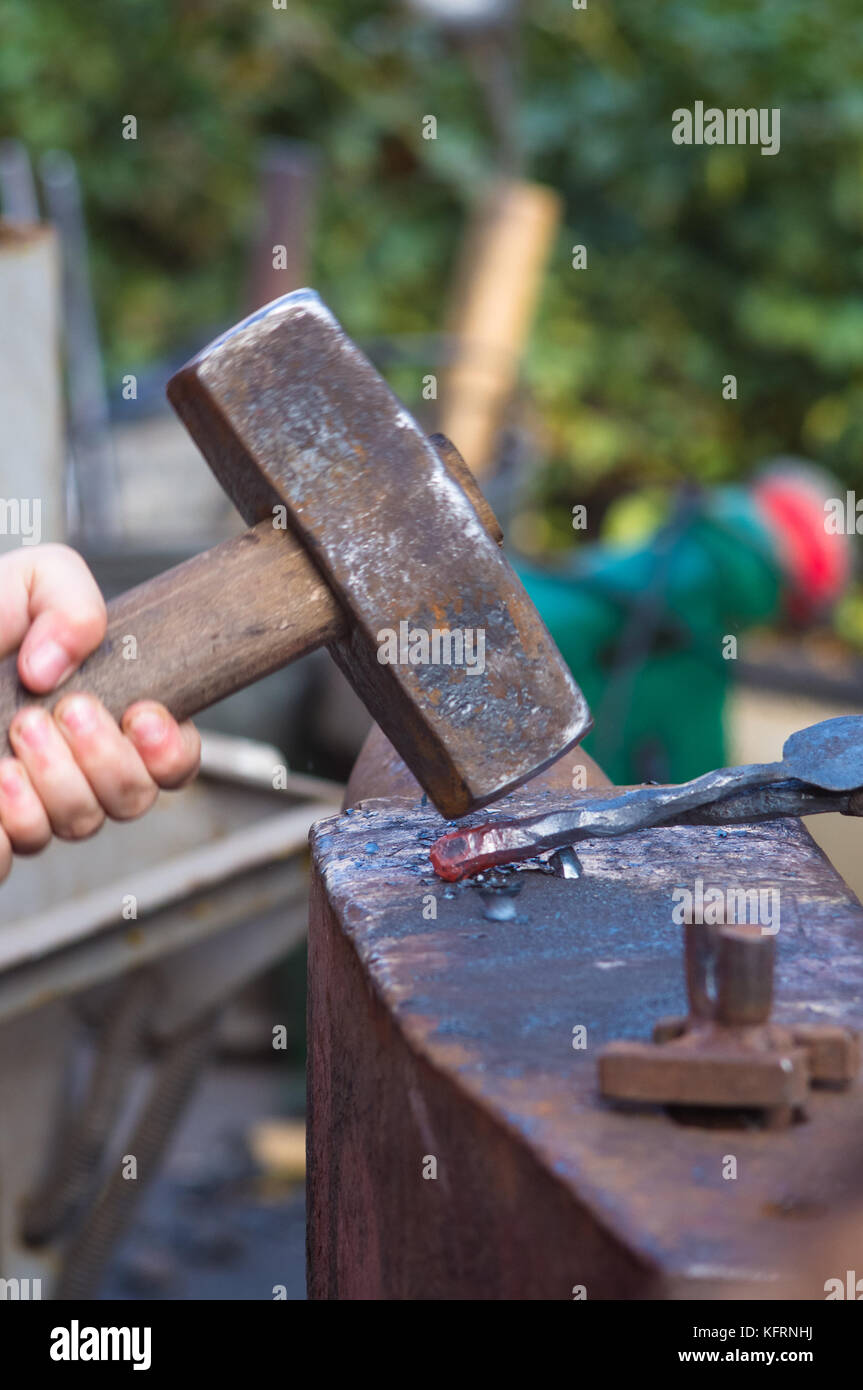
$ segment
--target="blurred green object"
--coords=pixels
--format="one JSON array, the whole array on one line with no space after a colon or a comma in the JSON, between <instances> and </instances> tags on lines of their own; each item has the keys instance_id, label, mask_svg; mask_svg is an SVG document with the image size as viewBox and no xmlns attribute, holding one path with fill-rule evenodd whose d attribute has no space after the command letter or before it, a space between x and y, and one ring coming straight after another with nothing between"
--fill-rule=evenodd
<instances>
[{"instance_id":1,"label":"blurred green object","mask_svg":"<svg viewBox=\"0 0 863 1390\"><path fill-rule=\"evenodd\" d=\"M863 586L857 584L839 603L836 614L835 629L839 638L855 651L863 652Z\"/></svg>"},{"instance_id":2,"label":"blurred green object","mask_svg":"<svg viewBox=\"0 0 863 1390\"><path fill-rule=\"evenodd\" d=\"M724 703L737 652L736 639L748 627L777 617L783 595L783 574L773 540L748 493L735 487L680 498L675 514L644 544L633 549L606 545L587 548L565 574L519 567L520 576L585 694L594 716L594 729L583 745L615 783L683 781L727 762L723 722Z\"/></svg>"}]
</instances>

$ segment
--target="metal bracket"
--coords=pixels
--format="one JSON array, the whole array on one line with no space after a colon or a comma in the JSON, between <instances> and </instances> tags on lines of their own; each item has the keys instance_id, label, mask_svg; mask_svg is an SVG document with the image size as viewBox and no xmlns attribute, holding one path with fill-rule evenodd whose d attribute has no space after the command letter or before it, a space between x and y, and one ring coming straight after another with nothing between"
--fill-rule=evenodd
<instances>
[{"instance_id":1,"label":"metal bracket","mask_svg":"<svg viewBox=\"0 0 863 1390\"><path fill-rule=\"evenodd\" d=\"M600 1093L607 1099L678 1106L761 1110L771 1127L786 1126L803 1106L811 1083L845 1087L855 1079L860 1065L860 1036L851 1030L830 1025L784 1026L770 1022L776 939L756 926L714 926L689 924L685 929L686 981L690 1012L686 1018L665 1018L655 1024L652 1042L615 1041L604 1047L599 1060Z\"/></svg>"}]
</instances>

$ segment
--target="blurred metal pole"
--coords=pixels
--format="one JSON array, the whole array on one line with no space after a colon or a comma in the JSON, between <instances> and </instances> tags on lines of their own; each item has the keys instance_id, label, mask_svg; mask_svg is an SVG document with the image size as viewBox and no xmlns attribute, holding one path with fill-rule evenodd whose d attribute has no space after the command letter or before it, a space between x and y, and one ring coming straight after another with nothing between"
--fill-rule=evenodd
<instances>
[{"instance_id":1,"label":"blurred metal pole","mask_svg":"<svg viewBox=\"0 0 863 1390\"><path fill-rule=\"evenodd\" d=\"M248 309L254 310L282 295L305 285L319 166L317 153L312 146L297 141L275 140L267 143L262 154L260 176L260 221L252 252Z\"/></svg>"},{"instance_id":2,"label":"blurred metal pole","mask_svg":"<svg viewBox=\"0 0 863 1390\"><path fill-rule=\"evenodd\" d=\"M59 253L54 229L27 222L0 221L0 448L0 551L65 538L65 514L62 418L62 389L59 346Z\"/></svg>"},{"instance_id":3,"label":"blurred metal pole","mask_svg":"<svg viewBox=\"0 0 863 1390\"><path fill-rule=\"evenodd\" d=\"M10 139L0 142L0 208L4 217L10 221L35 223L39 221L39 207L31 162L25 146L19 141Z\"/></svg>"},{"instance_id":4,"label":"blurred metal pole","mask_svg":"<svg viewBox=\"0 0 863 1390\"><path fill-rule=\"evenodd\" d=\"M519 131L519 73L521 8L517 0L408 0L409 8L436 21L466 58L480 87L492 138L491 177L475 202L450 297L447 330L452 346L441 386L436 426L454 442L475 475L481 478L493 473L500 463L500 444L508 410L517 386L521 362L562 210L562 200L553 190L522 178L523 152Z\"/></svg>"},{"instance_id":5,"label":"blurred metal pole","mask_svg":"<svg viewBox=\"0 0 863 1390\"><path fill-rule=\"evenodd\" d=\"M407 0L408 8L436 22L442 30L465 55L479 84L491 128L494 156L494 173L499 177L514 177L521 172L521 151L518 127L517 71L520 46L519 40L520 0Z\"/></svg>"},{"instance_id":6,"label":"blurred metal pole","mask_svg":"<svg viewBox=\"0 0 863 1390\"><path fill-rule=\"evenodd\" d=\"M59 233L62 253L64 325L69 433L74 473L77 529L83 539L103 541L120 531L119 491L111 438L107 396L88 263L87 238L77 171L72 157L62 151L51 151L40 160L40 175L48 212Z\"/></svg>"}]
</instances>

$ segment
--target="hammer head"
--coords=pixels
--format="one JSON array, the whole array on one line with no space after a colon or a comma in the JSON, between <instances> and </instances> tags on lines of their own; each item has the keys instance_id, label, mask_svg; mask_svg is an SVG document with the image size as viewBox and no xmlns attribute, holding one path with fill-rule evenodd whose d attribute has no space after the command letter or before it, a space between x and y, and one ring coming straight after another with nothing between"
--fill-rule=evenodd
<instances>
[{"instance_id":1,"label":"hammer head","mask_svg":"<svg viewBox=\"0 0 863 1390\"><path fill-rule=\"evenodd\" d=\"M226 492L250 525L272 515L276 526L286 520L320 570L346 614L349 634L331 647L332 655L438 808L449 818L479 808L526 780L580 740L591 726L586 704L540 618L464 490L418 426L313 291L302 290L285 296L253 314L192 359L168 384L169 398Z\"/></svg>"}]
</instances>

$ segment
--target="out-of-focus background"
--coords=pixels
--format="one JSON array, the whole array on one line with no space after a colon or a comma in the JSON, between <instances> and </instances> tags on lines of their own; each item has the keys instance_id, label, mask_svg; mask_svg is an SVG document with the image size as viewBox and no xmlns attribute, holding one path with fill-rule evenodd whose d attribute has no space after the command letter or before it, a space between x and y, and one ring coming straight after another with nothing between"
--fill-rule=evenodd
<instances>
[{"instance_id":1,"label":"out-of-focus background","mask_svg":"<svg viewBox=\"0 0 863 1390\"><path fill-rule=\"evenodd\" d=\"M586 745L617 782L684 779L726 762L774 758L792 728L863 706L863 587L856 571L863 520L863 110L859 71L863 18L854 0L699 0L653 6L621 0L574 9L566 0L390 0L128 0L124 3L4 0L0 26L0 491L5 501L41 498L44 536L77 543L111 594L238 530L239 522L164 401L165 380L186 358L232 321L298 284L312 284L426 427L447 431L480 478L504 524L510 553L590 700L597 726ZM210 711L204 781L140 827L112 827L101 846L57 849L18 870L1 894L0 1004L7 1068L28 1028L50 1040L28 1083L27 1107L40 1110L26 1155L7 1140L6 1166L20 1176L39 1154L45 1191L67 1195L2 1254L8 1268L47 1269L43 1251L62 1247L65 1287L135 1297L301 1296L304 837L308 822L332 810L370 721L321 654ZM673 144L671 112L695 104L781 111L781 148ZM143 1208L109 1190L111 1135L150 1085L152 1152L169 1157ZM83 1036L69 1140L52 1148L51 1068L71 1019ZM154 1027L150 988L174 969L219 983ZM851 884L861 886L856 829L830 816L811 826ZM191 1080L215 1054L180 1131L163 1103L177 1071ZM148 946L131 945L116 906L133 877ZM119 1013L141 1018L127 1068L112 1069ZM88 1098L105 1120L102 1149L74 1130ZM218 1040L207 1049L194 1032L218 1003ZM64 1155L90 1153L88 1181L63 1172ZM8 505L0 547L21 544ZM284 763L292 782L274 789L270 770ZM57 1018L39 1013L50 986Z\"/></svg>"}]
</instances>

